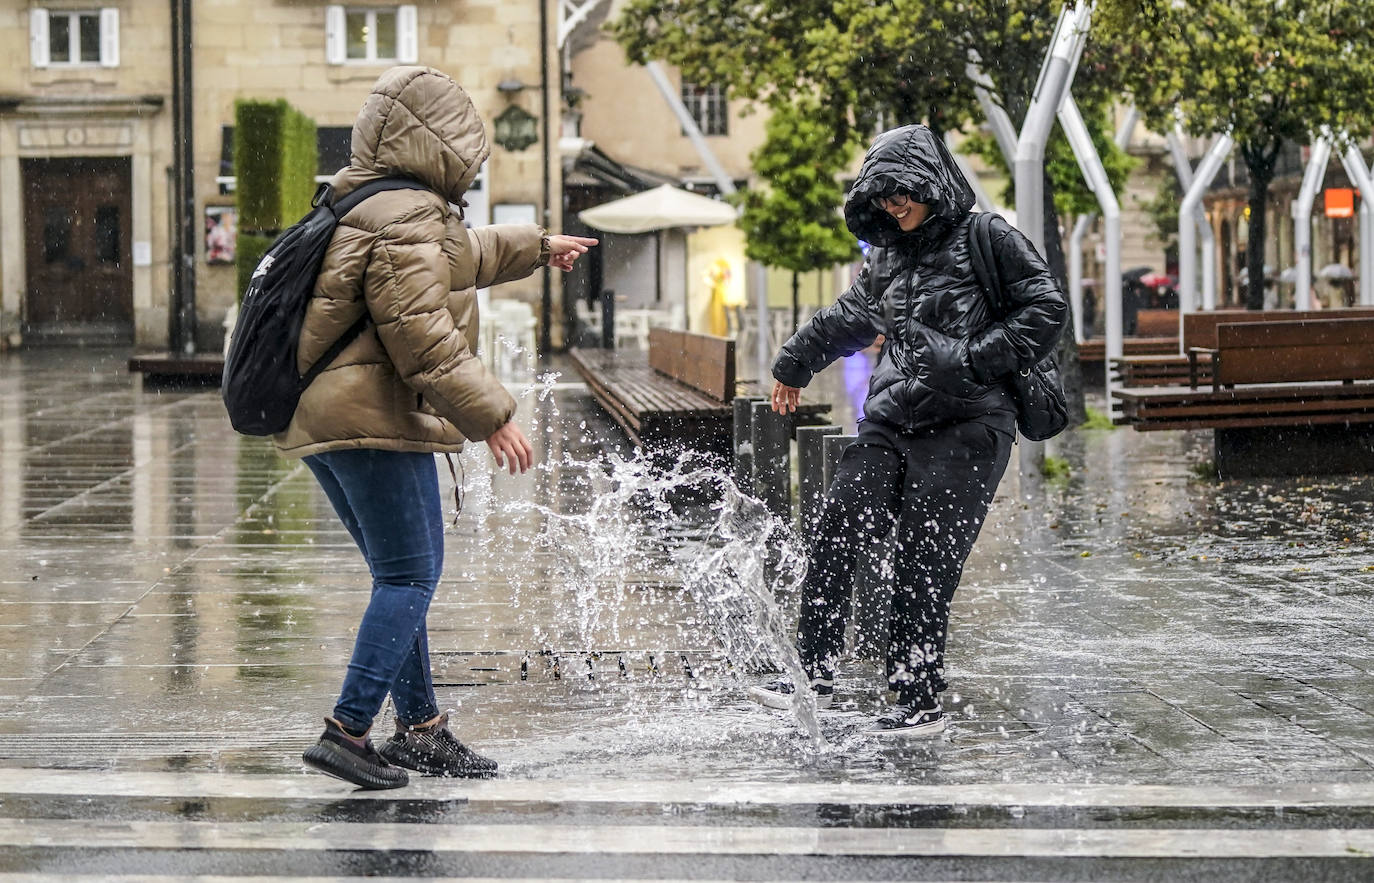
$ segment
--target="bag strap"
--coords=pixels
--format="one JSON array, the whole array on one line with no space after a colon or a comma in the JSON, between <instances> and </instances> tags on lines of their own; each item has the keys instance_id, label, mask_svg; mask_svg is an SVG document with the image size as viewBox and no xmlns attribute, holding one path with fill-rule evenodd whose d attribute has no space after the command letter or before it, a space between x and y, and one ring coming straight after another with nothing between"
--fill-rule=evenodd
<instances>
[{"instance_id":1,"label":"bag strap","mask_svg":"<svg viewBox=\"0 0 1374 883\"><path fill-rule=\"evenodd\" d=\"M336 218L341 218L354 208L372 196L385 191L406 189L432 191L432 188L411 179L400 177L389 177L366 183L330 205ZM333 188L325 198L330 200Z\"/></svg>"},{"instance_id":2,"label":"bag strap","mask_svg":"<svg viewBox=\"0 0 1374 883\"><path fill-rule=\"evenodd\" d=\"M372 196L385 191L406 189L433 191L430 187L410 179L398 177L389 177L370 182L356 189L334 203L332 186L327 183L321 185L312 201L313 206L327 205L338 220L354 208ZM350 344L362 333L370 320L369 314L365 313L337 339L300 379L299 389L303 391Z\"/></svg>"},{"instance_id":3,"label":"bag strap","mask_svg":"<svg viewBox=\"0 0 1374 883\"><path fill-rule=\"evenodd\" d=\"M361 334L370 320L369 314L364 312L322 356L300 378L298 389L303 392L319 374L323 372L343 350Z\"/></svg>"},{"instance_id":4,"label":"bag strap","mask_svg":"<svg viewBox=\"0 0 1374 883\"><path fill-rule=\"evenodd\" d=\"M1001 285L1000 275L992 242L991 229L995 214L991 212L982 212L975 215L969 225L968 232L970 258L975 276L989 298L994 312L1004 317L1008 311Z\"/></svg>"}]
</instances>

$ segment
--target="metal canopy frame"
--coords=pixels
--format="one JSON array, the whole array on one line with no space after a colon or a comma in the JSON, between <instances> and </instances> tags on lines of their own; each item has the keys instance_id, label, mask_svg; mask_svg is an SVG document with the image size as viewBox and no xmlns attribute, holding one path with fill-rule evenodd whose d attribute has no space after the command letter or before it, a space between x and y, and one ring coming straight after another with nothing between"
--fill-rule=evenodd
<instances>
[{"instance_id":1,"label":"metal canopy frame","mask_svg":"<svg viewBox=\"0 0 1374 883\"><path fill-rule=\"evenodd\" d=\"M1193 174L1193 180L1187 187L1180 206L1179 219L1179 301L1180 323L1180 352L1182 352L1182 322L1184 314L1197 311L1197 261L1198 257L1197 240L1197 215L1202 212L1202 198L1234 145L1234 140L1228 132L1219 136L1206 153Z\"/></svg>"},{"instance_id":2,"label":"metal canopy frame","mask_svg":"<svg viewBox=\"0 0 1374 883\"><path fill-rule=\"evenodd\" d=\"M1086 213L1077 218L1070 240L1069 261L1069 295L1073 310L1075 340L1080 343L1085 339L1083 328L1083 239L1098 213ZM1138 109L1131 107L1119 125L1114 140L1118 148L1125 149L1139 119ZM1106 241L1106 247L1110 256L1113 241L1109 236ZM1104 315L1104 323L1109 318Z\"/></svg>"},{"instance_id":3,"label":"metal canopy frame","mask_svg":"<svg viewBox=\"0 0 1374 883\"><path fill-rule=\"evenodd\" d=\"M1202 309L1210 310L1215 308L1217 291L1215 237L1205 212L1200 203L1194 207L1193 217L1201 242ZM1194 170L1187 156L1183 140L1184 133L1179 125L1167 137L1167 142L1180 184L1185 193L1193 186Z\"/></svg>"},{"instance_id":4,"label":"metal canopy frame","mask_svg":"<svg viewBox=\"0 0 1374 883\"><path fill-rule=\"evenodd\" d=\"M1332 148L1332 138L1329 132L1323 130L1311 144L1309 161L1305 170L1299 194L1292 206L1292 215L1294 219L1294 242L1296 257L1296 273L1294 303L1294 309L1310 310L1314 307L1312 291L1312 225L1313 205L1317 192L1323 183Z\"/></svg>"},{"instance_id":5,"label":"metal canopy frame","mask_svg":"<svg viewBox=\"0 0 1374 883\"><path fill-rule=\"evenodd\" d=\"M1349 177L1356 184L1362 196L1360 210L1360 254L1359 301L1361 305L1374 305L1374 175L1366 164L1358 146L1352 142L1340 157Z\"/></svg>"}]
</instances>

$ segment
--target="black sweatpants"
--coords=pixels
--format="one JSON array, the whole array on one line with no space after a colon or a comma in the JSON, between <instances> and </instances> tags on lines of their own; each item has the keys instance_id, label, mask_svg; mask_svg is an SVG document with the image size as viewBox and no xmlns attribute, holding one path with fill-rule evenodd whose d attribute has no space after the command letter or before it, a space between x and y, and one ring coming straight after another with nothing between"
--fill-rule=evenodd
<instances>
[{"instance_id":1,"label":"black sweatpants","mask_svg":"<svg viewBox=\"0 0 1374 883\"><path fill-rule=\"evenodd\" d=\"M913 434L899 432L871 422L862 423L858 441L846 448L809 539L809 567L802 589L798 646L802 662L814 676L831 672L844 650L845 629L850 616L857 552L897 527L892 558L895 580L887 656L888 681L903 703L930 708L945 684L941 678L951 600L1009 458L1013 438L982 423L961 423Z\"/></svg>"}]
</instances>

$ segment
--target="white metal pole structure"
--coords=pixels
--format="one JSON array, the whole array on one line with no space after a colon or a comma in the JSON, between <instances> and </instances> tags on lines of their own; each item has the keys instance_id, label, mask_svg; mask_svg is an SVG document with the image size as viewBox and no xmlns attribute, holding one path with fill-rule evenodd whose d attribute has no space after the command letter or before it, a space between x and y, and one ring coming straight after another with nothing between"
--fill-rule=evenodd
<instances>
[{"instance_id":1,"label":"white metal pole structure","mask_svg":"<svg viewBox=\"0 0 1374 883\"><path fill-rule=\"evenodd\" d=\"M1044 196L1044 154L1057 111L1069 83L1070 69L1085 32L1079 30L1080 13L1077 6L1066 6L1062 11L1017 141L1014 165L1014 177L1018 226L1043 256L1045 251Z\"/></svg>"},{"instance_id":2,"label":"white metal pole structure","mask_svg":"<svg viewBox=\"0 0 1374 883\"><path fill-rule=\"evenodd\" d=\"M973 191L976 203L980 211L988 212L997 210L995 204L965 157L956 150L950 132L945 132L944 139L948 150Z\"/></svg>"},{"instance_id":3,"label":"white metal pole structure","mask_svg":"<svg viewBox=\"0 0 1374 883\"><path fill-rule=\"evenodd\" d=\"M976 53L971 51L969 61L966 66L966 75L975 84L975 94L993 131L1008 168L1014 167L1018 136L1015 126L1004 108L993 99L990 90L995 86L981 69L981 60Z\"/></svg>"},{"instance_id":4,"label":"white metal pole structure","mask_svg":"<svg viewBox=\"0 0 1374 883\"><path fill-rule=\"evenodd\" d=\"M1212 310L1216 308L1217 283L1215 235L1200 202L1194 209L1194 218L1201 243L1202 310ZM1181 128L1177 127L1166 138L1180 184L1185 193L1192 187L1194 174L1184 146Z\"/></svg>"},{"instance_id":5,"label":"white metal pole structure","mask_svg":"<svg viewBox=\"0 0 1374 883\"><path fill-rule=\"evenodd\" d=\"M1312 220L1313 204L1324 179L1331 151L1332 141L1329 132L1323 132L1313 142L1310 148L1309 162L1305 170L1299 193L1291 208L1294 225L1295 268L1297 275L1295 282L1294 309L1309 310L1314 308L1312 292Z\"/></svg>"},{"instance_id":6,"label":"white metal pole structure","mask_svg":"<svg viewBox=\"0 0 1374 883\"><path fill-rule=\"evenodd\" d=\"M1123 355L1123 332L1121 266L1121 228L1120 207L1088 129L1071 94L1066 94L1058 112L1059 121L1078 161L1086 183L1097 199L1102 212L1106 250L1103 286L1105 312L1107 364ZM1112 387L1110 366L1103 381L1110 409Z\"/></svg>"},{"instance_id":7,"label":"white metal pole structure","mask_svg":"<svg viewBox=\"0 0 1374 883\"><path fill-rule=\"evenodd\" d=\"M1086 37L1086 27L1079 28L1080 20L1086 24L1087 7L1065 6L1060 16L1018 139L1014 167L1014 180L1018 227L1043 256L1046 249L1046 234L1044 218L1044 154L1057 111L1071 82L1071 70ZM1044 442L1020 441L1019 467L1022 476L1037 476L1044 458Z\"/></svg>"},{"instance_id":8,"label":"white metal pole structure","mask_svg":"<svg viewBox=\"0 0 1374 883\"><path fill-rule=\"evenodd\" d=\"M657 60L646 63L645 68L667 103L672 110L690 141L715 182L721 194L728 195L735 193L734 184L711 150L694 119L684 104L679 93L675 90Z\"/></svg>"},{"instance_id":9,"label":"white metal pole structure","mask_svg":"<svg viewBox=\"0 0 1374 883\"><path fill-rule=\"evenodd\" d=\"M1070 238L1070 248L1068 257L1069 295L1072 311L1074 340L1081 344L1085 338L1083 315L1083 305L1084 295L1082 242L1088 229L1096 217L1096 213L1086 213L1078 216Z\"/></svg>"},{"instance_id":10,"label":"white metal pole structure","mask_svg":"<svg viewBox=\"0 0 1374 883\"><path fill-rule=\"evenodd\" d=\"M1342 155L1342 162L1352 182L1356 184L1361 194L1360 219L1360 248L1359 303L1363 306L1374 305L1374 176L1366 165L1359 147L1352 143Z\"/></svg>"},{"instance_id":11,"label":"white metal pole structure","mask_svg":"<svg viewBox=\"0 0 1374 883\"><path fill-rule=\"evenodd\" d=\"M1202 196L1219 170L1234 144L1231 134L1227 133L1218 137L1200 163L1194 174L1192 184L1186 191L1180 206L1179 223L1179 266L1180 352L1182 345L1182 318L1185 313L1197 311L1197 250L1196 239L1197 227L1195 214L1201 207Z\"/></svg>"},{"instance_id":12,"label":"white metal pole structure","mask_svg":"<svg viewBox=\"0 0 1374 883\"><path fill-rule=\"evenodd\" d=\"M1096 217L1096 213L1085 213L1077 218L1070 240L1069 267L1069 295L1073 311L1075 340L1080 343L1085 339L1083 316L1083 241L1089 228ZM1124 149L1127 145L1139 117L1138 111L1132 106L1118 128L1114 141L1118 147Z\"/></svg>"},{"instance_id":13,"label":"white metal pole structure","mask_svg":"<svg viewBox=\"0 0 1374 883\"><path fill-rule=\"evenodd\" d=\"M716 184L716 188L724 197L735 193L735 183L710 148L683 100L683 96L673 87L659 62L650 62L643 66L677 119L692 146L697 148L697 155ZM683 328L692 327L688 317L692 311L688 303L691 298L687 286L688 282L684 279L683 296ZM683 265L687 266L687 235L683 232ZM760 306L761 320L768 309L767 302ZM762 383L764 374L759 373L758 378Z\"/></svg>"},{"instance_id":14,"label":"white metal pole structure","mask_svg":"<svg viewBox=\"0 0 1374 883\"><path fill-rule=\"evenodd\" d=\"M1082 243L1088 229L1096 217L1096 213L1086 213L1077 217L1070 241L1069 264L1069 294L1073 315L1075 340L1080 343L1084 341L1083 320L1083 254ZM1125 149L1139 118L1138 110L1131 106L1119 126L1114 138L1117 148ZM1119 297L1120 291L1119 274L1116 289ZM1116 315L1120 317L1121 309L1118 301ZM1108 238L1107 249L1112 249L1112 240ZM1104 322L1110 327L1109 321L1104 314ZM1105 334L1110 338L1110 330ZM1119 237L1117 241L1119 254Z\"/></svg>"}]
</instances>

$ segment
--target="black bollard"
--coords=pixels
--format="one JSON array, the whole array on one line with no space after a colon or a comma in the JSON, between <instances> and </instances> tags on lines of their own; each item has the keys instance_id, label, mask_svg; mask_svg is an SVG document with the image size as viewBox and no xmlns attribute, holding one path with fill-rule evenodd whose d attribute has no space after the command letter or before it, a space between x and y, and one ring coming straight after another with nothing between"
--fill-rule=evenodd
<instances>
[{"instance_id":1,"label":"black bollard","mask_svg":"<svg viewBox=\"0 0 1374 883\"><path fill-rule=\"evenodd\" d=\"M818 427L800 427L796 430L797 440L799 487L798 497L799 525L802 532L805 536L819 514L820 506L825 494L825 438L841 434L842 430L840 426L822 426Z\"/></svg>"},{"instance_id":2,"label":"black bollard","mask_svg":"<svg viewBox=\"0 0 1374 883\"><path fill-rule=\"evenodd\" d=\"M754 471L757 494L771 513L788 521L791 517L790 460L790 442L794 420L793 415L783 415L775 413L768 402L752 402L752 445L754 456Z\"/></svg>"},{"instance_id":3,"label":"black bollard","mask_svg":"<svg viewBox=\"0 0 1374 883\"><path fill-rule=\"evenodd\" d=\"M752 436L752 404L765 399L757 396L740 396L733 399L733 480L741 492L751 495L756 494L754 471L754 458Z\"/></svg>"},{"instance_id":4,"label":"black bollard","mask_svg":"<svg viewBox=\"0 0 1374 883\"><path fill-rule=\"evenodd\" d=\"M615 348L615 294L613 290L607 289L601 292L602 321L601 326L602 347L606 349L611 350Z\"/></svg>"}]
</instances>

